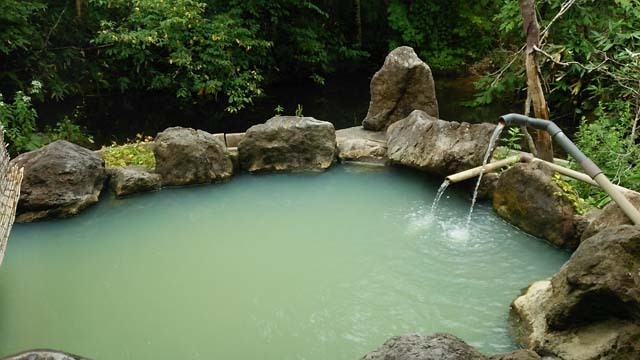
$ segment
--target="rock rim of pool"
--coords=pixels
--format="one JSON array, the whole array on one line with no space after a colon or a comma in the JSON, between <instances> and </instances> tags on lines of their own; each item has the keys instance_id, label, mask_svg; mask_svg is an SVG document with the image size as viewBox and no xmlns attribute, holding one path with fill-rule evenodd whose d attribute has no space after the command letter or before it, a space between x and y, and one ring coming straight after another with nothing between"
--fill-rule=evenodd
<instances>
[{"instance_id":1,"label":"rock rim of pool","mask_svg":"<svg viewBox=\"0 0 640 360\"><path fill-rule=\"evenodd\" d=\"M19 156L11 162L25 169L25 173L16 221L25 222L75 215L97 202L109 174L116 193L129 195L166 186L206 184L230 179L238 168L252 172L303 171L320 171L329 168L337 158L343 161L360 161L407 166L435 175L446 175L480 165L495 125L448 122L437 118L437 100L430 98L411 100L415 89L429 89L430 70L410 48L403 47L393 51L372 81L372 104L364 126L336 131L331 123L308 117L277 116L251 128L244 134L233 134L231 143L238 147L228 148L226 135L213 135L201 130L175 127L159 133L153 145L157 166L154 172L131 169L112 169L107 172L100 154L64 141L58 141ZM575 360L618 359L637 359L640 347L640 227L630 226L615 203L601 211L581 217L573 212L547 169L529 164L519 164L509 170L491 177L492 184L487 196L500 216L527 232L575 252L563 268L551 279L534 283L512 304L522 345L543 355ZM432 336L412 335L408 338L395 337L364 359L377 359L375 354L386 354L383 359L470 359L459 354L471 354L479 359L488 359L451 335L436 334ZM3 358L8 360L49 358L58 359L85 359L62 353L32 351ZM436 347L435 353L443 357L424 357L422 350L433 347L432 342L451 345L453 356ZM413 90L400 94L398 89L381 83L389 77L395 85L412 78ZM522 351L517 353L498 355L491 359L539 359L538 355ZM380 103L378 98L388 92L399 93ZM633 204L640 206L640 198L630 194ZM403 105L390 113L387 104ZM383 129L388 126L387 132L371 132L366 128ZM527 201L534 203L536 210L525 206Z\"/></svg>"}]
</instances>

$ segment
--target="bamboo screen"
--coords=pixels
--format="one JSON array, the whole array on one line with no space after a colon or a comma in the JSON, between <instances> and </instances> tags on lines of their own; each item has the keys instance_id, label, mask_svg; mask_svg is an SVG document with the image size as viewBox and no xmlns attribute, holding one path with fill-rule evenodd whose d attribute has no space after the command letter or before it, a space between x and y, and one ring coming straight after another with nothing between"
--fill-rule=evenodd
<instances>
[{"instance_id":1,"label":"bamboo screen","mask_svg":"<svg viewBox=\"0 0 640 360\"><path fill-rule=\"evenodd\" d=\"M20 187L23 175L23 168L19 169L15 166L9 163L10 159L4 141L4 131L0 123L0 265L2 264L8 239L15 217L16 208L20 193Z\"/></svg>"}]
</instances>

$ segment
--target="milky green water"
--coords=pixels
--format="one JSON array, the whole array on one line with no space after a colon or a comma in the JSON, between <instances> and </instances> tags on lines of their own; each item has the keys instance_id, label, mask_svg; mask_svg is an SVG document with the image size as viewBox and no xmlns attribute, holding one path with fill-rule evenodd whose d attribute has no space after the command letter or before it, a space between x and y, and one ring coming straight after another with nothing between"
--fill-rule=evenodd
<instances>
[{"instance_id":1,"label":"milky green water","mask_svg":"<svg viewBox=\"0 0 640 360\"><path fill-rule=\"evenodd\" d=\"M356 359L379 346L390 336L407 333L452 332L489 354L514 349L506 330L509 305L522 288L557 271L569 255L523 233L497 218L487 204L479 204L469 230L463 229L470 203L467 193L446 193L434 218L428 212L439 184L420 175L398 170L336 167L322 174L241 176L226 184L167 190L123 200L108 198L81 215L70 219L15 226L0 273L0 354L5 355L29 348L56 348L102 360L149 359Z\"/></svg>"}]
</instances>

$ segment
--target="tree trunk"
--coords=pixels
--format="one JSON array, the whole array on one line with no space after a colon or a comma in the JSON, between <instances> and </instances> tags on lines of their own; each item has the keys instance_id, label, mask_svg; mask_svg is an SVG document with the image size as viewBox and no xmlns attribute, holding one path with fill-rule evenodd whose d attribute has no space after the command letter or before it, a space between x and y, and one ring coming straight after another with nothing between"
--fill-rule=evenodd
<instances>
[{"instance_id":1,"label":"tree trunk","mask_svg":"<svg viewBox=\"0 0 640 360\"><path fill-rule=\"evenodd\" d=\"M536 15L534 0L519 0L520 7L523 20L523 25L524 31L527 37L526 47L524 53L524 59L527 76L527 90L533 105L535 117L543 119L549 119L549 115L547 105L545 100L536 59L535 47L539 47L540 35L540 30ZM544 160L553 162L553 151L552 140L549 134L540 130L534 130L532 133L536 147L538 157Z\"/></svg>"},{"instance_id":2,"label":"tree trunk","mask_svg":"<svg viewBox=\"0 0 640 360\"><path fill-rule=\"evenodd\" d=\"M359 0L354 0L355 23L356 29L356 37L357 45L361 47L362 45L362 29L361 8L361 1Z\"/></svg>"},{"instance_id":3,"label":"tree trunk","mask_svg":"<svg viewBox=\"0 0 640 360\"><path fill-rule=\"evenodd\" d=\"M77 19L81 19L82 15L83 0L75 0L76 13L76 17Z\"/></svg>"}]
</instances>

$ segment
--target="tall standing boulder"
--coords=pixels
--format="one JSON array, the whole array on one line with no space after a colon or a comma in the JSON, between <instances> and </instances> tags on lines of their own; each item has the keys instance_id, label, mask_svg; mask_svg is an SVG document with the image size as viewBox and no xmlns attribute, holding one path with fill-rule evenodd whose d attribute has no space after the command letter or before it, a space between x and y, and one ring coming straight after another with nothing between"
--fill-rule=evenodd
<instances>
[{"instance_id":1,"label":"tall standing boulder","mask_svg":"<svg viewBox=\"0 0 640 360\"><path fill-rule=\"evenodd\" d=\"M336 152L336 138L334 126L329 122L317 120L311 117L277 116L270 119L263 124L256 125L247 130L244 137L238 145L240 168L253 172L287 171L324 170L331 166Z\"/></svg>"},{"instance_id":2,"label":"tall standing boulder","mask_svg":"<svg viewBox=\"0 0 640 360\"><path fill-rule=\"evenodd\" d=\"M156 161L156 171L161 177L163 186L178 186L196 184L203 184L227 180L233 175L233 164L226 150L225 144L213 135L205 131L179 127L173 127L165 130L157 135L153 146L153 150Z\"/></svg>"},{"instance_id":3,"label":"tall standing boulder","mask_svg":"<svg viewBox=\"0 0 640 360\"><path fill-rule=\"evenodd\" d=\"M444 176L481 165L489 144L491 136L496 126L488 123L474 124L451 122L437 119L422 111L416 109L408 117L393 124L387 129L388 158L393 163L411 167L434 174Z\"/></svg>"},{"instance_id":4,"label":"tall standing boulder","mask_svg":"<svg viewBox=\"0 0 640 360\"><path fill-rule=\"evenodd\" d=\"M532 235L546 239L559 247L574 249L578 246L579 240L577 228L577 215L573 204L558 185L553 180L553 170L540 161L531 163L519 163L502 173L499 178L493 196L493 206L498 215Z\"/></svg>"},{"instance_id":5,"label":"tall standing boulder","mask_svg":"<svg viewBox=\"0 0 640 360\"><path fill-rule=\"evenodd\" d=\"M373 77L370 85L371 99L367 115L362 124L365 129L377 131L383 130L391 124L406 117L414 110L421 110L438 119L439 114L434 82L430 67L420 59L412 48L404 46L396 49L389 53L382 67Z\"/></svg>"},{"instance_id":6,"label":"tall standing boulder","mask_svg":"<svg viewBox=\"0 0 640 360\"><path fill-rule=\"evenodd\" d=\"M47 145L42 148L20 155L11 162L18 167L24 167L24 176L17 211L16 222L29 222L51 217L65 217L77 214L82 210L96 203L104 186L106 175L103 158L91 151L66 141L60 140Z\"/></svg>"}]
</instances>

